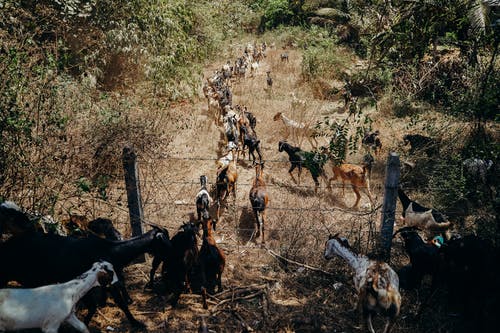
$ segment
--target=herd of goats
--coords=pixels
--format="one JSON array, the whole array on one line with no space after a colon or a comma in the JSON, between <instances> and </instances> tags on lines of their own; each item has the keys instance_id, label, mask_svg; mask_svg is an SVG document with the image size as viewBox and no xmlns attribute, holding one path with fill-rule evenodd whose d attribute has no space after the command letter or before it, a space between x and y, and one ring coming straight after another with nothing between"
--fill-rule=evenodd
<instances>
[{"instance_id":1,"label":"herd of goats","mask_svg":"<svg viewBox=\"0 0 500 333\"><path fill-rule=\"evenodd\" d=\"M164 227L155 226L142 235L124 241L109 219L100 218L90 221L84 217L74 215L59 224L41 223L40 218L25 211L9 200L0 205L0 235L9 233L10 237L0 239L0 289L0 332L39 327L44 332L56 333L64 321L81 332L89 332L87 326L99 306L104 304L109 292L132 326L145 329L145 325L136 319L127 306L132 301L126 289L123 269L145 252L154 257L146 288L159 289L158 284L168 291L170 303L175 307L181 294L194 291L202 294L203 308L208 308L207 295L223 290L221 278L225 267L225 253L215 242L214 232L221 213L221 205L231 193L235 196L235 188L238 177L237 160L240 153L244 155L247 148L255 169L255 179L248 195L255 215L255 228L250 239L261 237L261 244L265 243L264 227L269 199L263 175L264 164L258 138L255 131L257 122L255 117L245 106L233 105L229 81L244 78L248 67L254 75L266 53L266 44L248 45L243 56L237 59L232 67L230 61L206 81L203 90L208 101L208 109L213 112L217 124L222 123L226 139L226 154L217 160L215 194L207 188L207 176L200 176L201 187L195 198L197 219L183 224L172 238ZM377 257L356 253L347 240L338 235L330 236L325 244L324 259L330 259L337 255L346 260L354 272L354 285L358 295L358 305L368 330L373 333L372 316L380 314L388 319L383 332L390 332L401 309L400 287L409 290L419 288L427 275L432 279L430 297L421 305L421 310L431 302L431 297L438 288L445 288L452 302L463 304L463 313L474 317L477 331L487 331L489 323L483 319L490 308L486 300L498 301L499 289L497 281L499 251L488 241L475 236L450 236L449 230L454 226L444 215L433 209L424 207L411 199L399 188L399 198L403 207L402 221L405 226L397 231L404 243L404 248L410 259L410 264L396 271ZM362 166L346 163L332 166L334 177L328 180L323 170L327 160L321 154L304 151L281 140L278 146L280 152L287 152L291 165L288 173L298 185L302 168L308 168L318 189L320 176L330 183L337 178L351 184L357 197L354 207L359 207L360 191L364 191L373 205L369 179L373 157L367 158ZM381 147L379 131L366 134L362 142L378 153ZM273 119L282 121L289 130L303 130L306 126L279 113ZM88 311L82 323L75 314L77 302ZM161 283L155 282L155 272L162 264ZM268 88L272 88L273 80L268 70L266 80ZM215 203L216 217L212 218L210 213L211 203ZM198 243L200 225L203 231L201 248ZM288 62L288 53L281 53L280 60ZM407 136L404 141L417 142L415 137ZM297 167L299 174L297 182L292 173ZM418 232L424 231L424 239Z\"/></svg>"}]
</instances>

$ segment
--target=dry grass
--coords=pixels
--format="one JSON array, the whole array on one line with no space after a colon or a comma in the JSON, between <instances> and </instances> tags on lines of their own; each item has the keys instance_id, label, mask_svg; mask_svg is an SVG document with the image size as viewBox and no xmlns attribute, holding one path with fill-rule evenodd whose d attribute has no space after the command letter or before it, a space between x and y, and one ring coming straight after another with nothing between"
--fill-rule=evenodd
<instances>
[{"instance_id":1,"label":"dry grass","mask_svg":"<svg viewBox=\"0 0 500 333\"><path fill-rule=\"evenodd\" d=\"M283 256L331 272L331 277L274 258L254 243L248 243L254 219L249 203L248 194L255 171L246 159L239 162L239 176L235 201L230 197L215 235L219 245L227 253L227 263L223 278L225 290L256 284L266 286L264 294L244 300L231 301L216 307L212 304L208 310L202 309L200 296L194 295L182 295L177 309L173 309L162 296L143 290L151 263L137 264L127 269L127 284L134 302L130 309L138 319L146 323L149 332L197 332L201 317L205 317L210 330L218 332L243 332L247 326L258 332L304 332L361 331L358 313L351 311L355 305L355 293L352 286L352 273L340 259L326 263L322 257L324 243L329 233L339 232L364 253L370 251L374 242L380 219L379 213L369 214L364 210L354 211L349 208L355 201L354 193L346 187L346 196L342 197L340 188L334 187L332 192L327 191L323 182L318 194L314 194L314 184L307 170L303 172L301 186L294 185L287 172L289 166L287 154L278 152L278 141L283 139L283 124L272 119L276 112L284 112L293 119L312 123L326 115L340 120L346 115L333 112L332 102L314 98L312 88L300 81L301 51L288 48L290 63L282 63L279 58L280 49L270 49L257 74L232 85L233 104L244 104L258 119L256 130L262 144L265 165L264 176L268 186L270 201L266 230L268 247ZM144 109L137 107L134 119L142 119L153 127L156 139L166 139L162 144L141 146L139 152L139 161L145 219L168 228L172 236L183 221L187 221L195 210L194 198L199 188L198 177L204 173L212 185L215 178L215 161L221 154L221 131L214 123L200 89L200 99L192 103L180 103L169 108L158 107L152 115L146 114L155 103L162 103L147 97ZM62 211L72 207L93 216L106 216L112 218L123 233L129 235L128 216L125 192L118 176L109 188L107 201L93 199L90 194L63 203ZM372 179L372 188L378 206L382 199L384 160L389 147L394 147L404 125L384 118L377 118L374 113L375 127L380 129L385 147L377 163ZM90 325L93 331L104 331L109 325L116 332L129 332L130 328L123 314L117 307L109 306L101 309ZM402 316L393 332L425 332L425 326L412 319L421 295L403 293ZM303 114L291 109L291 91L308 103ZM397 243L392 265L399 267L407 262ZM231 60L242 54L244 42L226 51L226 57ZM274 82L272 91L266 91L266 70L271 70ZM224 57L218 63L207 66L206 76L228 60ZM349 162L360 163L361 152L350 157ZM310 149L308 141L304 139L303 148ZM369 201L363 195L361 206ZM375 321L376 328L383 324ZM121 151L114 151L117 157Z\"/></svg>"}]
</instances>

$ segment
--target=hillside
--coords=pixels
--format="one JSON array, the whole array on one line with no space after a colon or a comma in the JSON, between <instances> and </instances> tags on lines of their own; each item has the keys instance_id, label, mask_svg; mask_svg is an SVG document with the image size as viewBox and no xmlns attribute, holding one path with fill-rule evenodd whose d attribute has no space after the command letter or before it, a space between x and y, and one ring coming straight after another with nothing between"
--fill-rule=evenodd
<instances>
[{"instance_id":1,"label":"hillside","mask_svg":"<svg viewBox=\"0 0 500 333\"><path fill-rule=\"evenodd\" d=\"M225 290L220 297L215 295L208 311L202 309L200 296L182 295L178 309L167 305L162 297L143 290L150 268L149 264L132 266L128 271L133 300L132 311L138 318L146 323L149 331L196 331L203 316L209 329L219 332L245 331L247 327L260 332L354 331L362 327L355 312L351 312L356 298L351 282L351 271L341 259L326 263L322 256L328 233L339 233L349 239L363 252L371 250L379 229L380 211L367 211L368 198L362 195L361 210L350 209L355 197L348 185L342 198L341 182L334 182L333 191L329 193L323 182L318 193L314 194L314 184L307 170L303 172L301 187L294 184L287 173L289 165L287 154L278 152L278 141L283 139L283 123L272 120L275 113L284 112L298 120L321 119L326 115L334 120L347 116L338 103L315 99L310 90L300 82L301 51L296 49L287 49L291 62L284 63L280 61L281 48L276 47L269 50L255 75L233 83L233 103L244 105L258 118L256 130L262 143L265 166L264 172L271 202L268 214L266 249L252 242L248 242L254 221L247 195L255 173L247 158L238 161L239 176L236 199L229 198L216 233L217 242L227 254L227 266L222 280ZM166 149L139 154L139 163L144 201L145 220L167 227L172 236L181 223L187 221L194 212L194 198L199 188L198 177L206 174L211 185L215 181L215 160L221 155L224 144L221 129L214 122L200 91L200 97L193 103L181 103L173 107L172 112L183 116L179 131L170 134L173 138ZM405 156L406 150L398 149L404 129L404 123L375 116L373 126L380 129L384 147L382 153L377 157L371 185L376 201L375 207L379 208L383 195L384 166L387 153L395 149ZM403 292L402 320L398 321L395 332L426 330L416 320L410 320L415 314L421 295ZM94 327L103 331L108 325L121 332L129 329L120 311L114 307L105 307L97 317ZM127 215L125 210L100 203L100 210L123 222L122 229L127 234ZM229 47L228 55L205 69L207 76L229 59L241 53L245 42ZM291 91L308 103L304 114L294 113L291 107ZM407 263L399 242L395 240L392 264L397 268ZM324 271L328 274L315 271L278 259L274 253ZM428 319L439 318L445 326L454 327L455 321L445 322L440 313L427 313ZM271 70L273 80L272 92L266 91L266 70ZM118 190L110 192L110 200L124 200L124 193ZM350 162L360 163L361 153L349 157ZM228 297L232 290L237 300L231 301ZM303 149L309 149L309 143L303 142Z\"/></svg>"},{"instance_id":2,"label":"hillside","mask_svg":"<svg viewBox=\"0 0 500 333\"><path fill-rule=\"evenodd\" d=\"M12 200L35 215L52 215L57 222L72 214L110 218L126 239L131 235L122 160L122 148L131 145L137 154L145 230L152 224L166 227L172 237L183 223L193 219L200 175L206 175L213 196L217 159L226 153L224 132L209 109L201 87L220 67L241 57L247 44L267 42L268 49L256 72L231 81L232 105L245 105L257 118L256 130L265 164L264 177L270 197L266 226L266 246L250 239L255 221L248 196L256 172L247 156L239 158L236 196L227 198L215 234L217 243L228 256L222 280L224 291L210 298L209 309L204 311L198 294L183 294L176 309L171 307L159 283L156 292L145 290L152 259L126 269L126 281L132 297L131 312L153 332L198 332L202 320L212 332L364 332L350 269L341 259L325 260L323 256L327 236L338 233L347 238L357 252L372 253L379 237L387 157L391 151L401 155L401 185L420 203L447 213L457 234L475 234L499 244L498 204L499 166L498 86L499 78L498 42L487 29L475 46L461 30L465 8L447 4L433 11L418 3L395 4L334 1L200 1L193 5L184 1L152 2L138 0L123 3L110 0L80 5L80 1L46 1L11 1L1 9L0 26L0 88L0 201ZM317 137L320 146L340 155L345 162L361 164L366 151L359 141L366 130L379 130L382 148L375 158L370 184L374 202L373 206L363 192L358 210L352 207L356 198L349 184L344 187L338 178L330 190L322 178L317 193L310 172L303 169L299 185L290 177L288 155L278 151L278 142L285 139L305 150L314 150L307 138L288 135L282 120L273 120L278 111L323 133ZM470 332L476 324L460 315L461 302L449 303L445 289L432 293L427 280L420 289L402 292L401 313L392 332ZM109 299L107 306L99 309L89 326L91 331L130 332L131 328L122 312ZM403 141L404 134L420 134L436 139L436 152L414 151ZM390 264L396 270L410 263L399 237L394 238ZM471 157L493 162L482 178L467 171L462 162ZM385 321L378 316L373 323L379 332ZM267 70L274 81L271 90L266 83ZM330 162L324 167L328 178L333 176ZM398 201L396 217L403 211ZM417 23L427 21L426 30Z\"/></svg>"}]
</instances>

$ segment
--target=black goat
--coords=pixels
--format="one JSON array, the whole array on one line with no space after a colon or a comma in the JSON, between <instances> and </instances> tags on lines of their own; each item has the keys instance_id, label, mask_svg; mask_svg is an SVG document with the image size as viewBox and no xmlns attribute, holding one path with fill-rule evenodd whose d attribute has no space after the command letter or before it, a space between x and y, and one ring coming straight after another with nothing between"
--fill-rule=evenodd
<instances>
[{"instance_id":1,"label":"black goat","mask_svg":"<svg viewBox=\"0 0 500 333\"><path fill-rule=\"evenodd\" d=\"M399 233L403 239L406 252L410 258L411 266L410 273L407 275L409 280L405 282L407 289L419 288L422 280L425 275L432 275L432 290L438 285L441 260L439 253L439 248L435 245L424 242L415 229L406 227L397 231L394 236L395 236Z\"/></svg>"},{"instance_id":2,"label":"black goat","mask_svg":"<svg viewBox=\"0 0 500 333\"><path fill-rule=\"evenodd\" d=\"M290 169L288 171L294 182L300 185L300 178L303 167L309 170L311 174L315 184L315 193L320 185L318 178L320 175L327 182L327 178L323 168L328 158L319 153L311 152L306 152L297 147L291 145L284 141L280 141L278 147L279 153L284 151L288 154L291 165ZM298 168L298 183L292 173L292 172L296 168Z\"/></svg>"},{"instance_id":3,"label":"black goat","mask_svg":"<svg viewBox=\"0 0 500 333\"><path fill-rule=\"evenodd\" d=\"M445 267L444 271L449 290L451 304L461 306L465 316L473 321L474 332L492 332L498 328L498 312L500 297L500 287L498 283L498 276L499 272L498 263L500 258L498 249L493 246L492 242L474 235L471 235L451 240L443 246L441 250Z\"/></svg>"},{"instance_id":4,"label":"black goat","mask_svg":"<svg viewBox=\"0 0 500 333\"><path fill-rule=\"evenodd\" d=\"M170 251L172 246L169 239L168 230L156 228L144 234L125 241L111 241L97 237L83 238L64 237L56 235L32 233L10 238L4 243L0 243L0 288L5 287L9 281L16 281L24 287L34 287L61 282L66 282L83 273L96 261L105 260L112 263L119 278L119 283L113 285L110 291L115 301L125 314L131 324L136 327L145 327L142 323L136 320L130 312L126 300L130 299L124 285L123 268L129 264L138 256L146 252L156 255L161 255ZM97 309L97 304L94 298L84 297L83 301L88 308L88 312L84 322L88 324Z\"/></svg>"},{"instance_id":5,"label":"black goat","mask_svg":"<svg viewBox=\"0 0 500 333\"><path fill-rule=\"evenodd\" d=\"M365 134L362 140L362 144L371 149L377 154L379 153L382 147L381 139L377 136L381 133L377 130L373 132L369 132Z\"/></svg>"},{"instance_id":6,"label":"black goat","mask_svg":"<svg viewBox=\"0 0 500 333\"><path fill-rule=\"evenodd\" d=\"M171 238L172 247L165 261L163 261L162 274L162 281L167 290L173 293L170 302L174 308L177 304L181 294L186 291L191 292L190 281L189 275L198 258L199 253L197 240L198 228L194 223L190 222L182 225L177 233ZM153 281L154 273L161 261L154 261L152 269L150 273L150 283Z\"/></svg>"},{"instance_id":7,"label":"black goat","mask_svg":"<svg viewBox=\"0 0 500 333\"><path fill-rule=\"evenodd\" d=\"M257 139L256 135L251 135L248 130L245 126L241 126L240 129L242 131L243 135L243 153L246 146L247 148L248 146L249 154L248 158L250 161L250 154L252 157L254 163L256 159L254 152L256 151L258 155L259 159L259 162L261 162L262 158L260 146L260 141L261 140Z\"/></svg>"},{"instance_id":8,"label":"black goat","mask_svg":"<svg viewBox=\"0 0 500 333\"><path fill-rule=\"evenodd\" d=\"M408 134L403 136L403 141L405 145L410 144L410 149L409 154L415 154L416 152L421 150L425 152L429 157L434 155L439 152L438 141L432 138L418 134Z\"/></svg>"},{"instance_id":9,"label":"black goat","mask_svg":"<svg viewBox=\"0 0 500 333\"><path fill-rule=\"evenodd\" d=\"M212 233L212 219L206 219L202 221L203 229L203 240L199 255L199 262L201 277L201 291L203 299L203 306L206 310L208 308L206 292L212 294L215 292L215 287L217 284L218 292L222 291L222 284L221 279L225 266L225 254L216 244L215 240Z\"/></svg>"},{"instance_id":10,"label":"black goat","mask_svg":"<svg viewBox=\"0 0 500 333\"><path fill-rule=\"evenodd\" d=\"M121 233L115 228L111 220L106 218L99 218L89 221L85 216L77 215L70 215L69 219L61 222L65 228L70 236L77 237L82 237L95 236L106 239L116 241L123 240Z\"/></svg>"},{"instance_id":11,"label":"black goat","mask_svg":"<svg viewBox=\"0 0 500 333\"><path fill-rule=\"evenodd\" d=\"M88 229L95 234L102 238L110 240L118 241L123 240L121 233L115 228L111 220L106 218L98 218L93 220L88 223Z\"/></svg>"}]
</instances>

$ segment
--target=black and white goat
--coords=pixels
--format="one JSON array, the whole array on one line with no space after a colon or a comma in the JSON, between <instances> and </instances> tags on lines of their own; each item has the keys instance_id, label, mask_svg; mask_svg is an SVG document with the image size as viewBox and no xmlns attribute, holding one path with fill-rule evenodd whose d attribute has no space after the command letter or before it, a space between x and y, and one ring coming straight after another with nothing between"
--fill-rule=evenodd
<instances>
[{"instance_id":1,"label":"black and white goat","mask_svg":"<svg viewBox=\"0 0 500 333\"><path fill-rule=\"evenodd\" d=\"M36 232L36 224L30 220L26 214L22 210L18 205L11 201L4 201L0 206L0 237L4 232L9 233L15 235L21 234L27 232Z\"/></svg>"},{"instance_id":2,"label":"black and white goat","mask_svg":"<svg viewBox=\"0 0 500 333\"><path fill-rule=\"evenodd\" d=\"M395 320L399 313L401 304L401 296L399 292L399 278L395 271L386 263L381 261L370 259L366 256L361 254L356 254L350 247L347 239L336 236L330 236L325 245L325 249L324 256L327 260L332 258L336 255L344 259L354 269L354 286L358 293L358 307L362 312L368 329L371 333L375 333L372 323L372 315L378 312L387 318L387 322L385 326L384 333L390 332Z\"/></svg>"},{"instance_id":3,"label":"black and white goat","mask_svg":"<svg viewBox=\"0 0 500 333\"><path fill-rule=\"evenodd\" d=\"M17 288L0 289L0 331L39 328L45 333L57 333L60 326L63 322L68 323L80 332L88 333L89 331L86 325L76 317L75 310L76 303L92 288L98 286L104 286L119 281L111 263L103 261L94 263L91 269L85 272L78 277L65 283L49 285L31 289Z\"/></svg>"},{"instance_id":4,"label":"black and white goat","mask_svg":"<svg viewBox=\"0 0 500 333\"><path fill-rule=\"evenodd\" d=\"M200 181L201 189L197 194L195 199L198 221L201 221L202 217L204 219L209 219L209 207L213 200L212 199L206 187L207 183L207 177L204 175L200 176Z\"/></svg>"},{"instance_id":5,"label":"black and white goat","mask_svg":"<svg viewBox=\"0 0 500 333\"><path fill-rule=\"evenodd\" d=\"M451 227L451 223L447 219L445 215L434 209L425 207L410 199L400 187L398 190L398 196L403 207L402 217L406 226L411 227L416 227L426 232L428 238L432 238L438 234L443 233Z\"/></svg>"}]
</instances>

